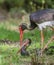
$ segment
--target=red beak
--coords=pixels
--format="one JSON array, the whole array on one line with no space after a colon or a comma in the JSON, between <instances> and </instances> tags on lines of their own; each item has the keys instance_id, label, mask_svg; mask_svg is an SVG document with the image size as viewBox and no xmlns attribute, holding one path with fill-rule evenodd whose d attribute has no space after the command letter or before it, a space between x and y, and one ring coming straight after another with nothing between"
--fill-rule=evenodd
<instances>
[{"instance_id":1,"label":"red beak","mask_svg":"<svg viewBox=\"0 0 54 65\"><path fill-rule=\"evenodd\" d=\"M23 31L21 27L19 27L20 37L20 46L22 46L23 38Z\"/></svg>"}]
</instances>

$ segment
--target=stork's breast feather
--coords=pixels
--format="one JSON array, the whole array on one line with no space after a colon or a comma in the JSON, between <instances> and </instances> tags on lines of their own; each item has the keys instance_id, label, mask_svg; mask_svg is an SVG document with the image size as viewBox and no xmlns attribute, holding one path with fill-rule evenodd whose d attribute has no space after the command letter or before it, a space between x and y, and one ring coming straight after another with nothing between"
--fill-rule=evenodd
<instances>
[{"instance_id":1,"label":"stork's breast feather","mask_svg":"<svg viewBox=\"0 0 54 65\"><path fill-rule=\"evenodd\" d=\"M48 27L52 26L50 27L54 26L54 21L48 21L44 22L40 24L38 24L39 29L42 30L44 28Z\"/></svg>"}]
</instances>

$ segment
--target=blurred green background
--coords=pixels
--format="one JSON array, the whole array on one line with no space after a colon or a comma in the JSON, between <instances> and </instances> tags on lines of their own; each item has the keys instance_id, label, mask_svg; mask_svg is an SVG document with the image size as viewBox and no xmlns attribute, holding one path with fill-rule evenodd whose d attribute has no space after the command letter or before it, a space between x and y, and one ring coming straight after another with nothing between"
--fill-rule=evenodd
<instances>
[{"instance_id":1,"label":"blurred green background","mask_svg":"<svg viewBox=\"0 0 54 65\"><path fill-rule=\"evenodd\" d=\"M40 9L49 8L54 8L54 0L0 0L0 8L6 9L4 10L11 12L9 11L15 10L20 11L21 10L25 10L27 12L33 12Z\"/></svg>"}]
</instances>

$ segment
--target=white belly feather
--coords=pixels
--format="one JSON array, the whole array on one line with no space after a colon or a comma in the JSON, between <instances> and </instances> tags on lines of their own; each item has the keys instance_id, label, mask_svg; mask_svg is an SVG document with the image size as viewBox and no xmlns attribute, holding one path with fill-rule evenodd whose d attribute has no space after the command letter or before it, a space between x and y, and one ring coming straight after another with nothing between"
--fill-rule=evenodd
<instances>
[{"instance_id":1,"label":"white belly feather","mask_svg":"<svg viewBox=\"0 0 54 65\"><path fill-rule=\"evenodd\" d=\"M40 24L37 24L40 30L44 29L42 28L50 27L54 26L54 21L47 21Z\"/></svg>"}]
</instances>

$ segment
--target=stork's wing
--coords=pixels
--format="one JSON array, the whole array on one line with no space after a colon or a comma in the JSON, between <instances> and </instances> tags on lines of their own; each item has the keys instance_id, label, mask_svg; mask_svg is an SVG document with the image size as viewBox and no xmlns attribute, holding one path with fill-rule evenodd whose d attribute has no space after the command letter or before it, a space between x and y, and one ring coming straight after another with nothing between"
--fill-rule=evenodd
<instances>
[{"instance_id":1,"label":"stork's wing","mask_svg":"<svg viewBox=\"0 0 54 65\"><path fill-rule=\"evenodd\" d=\"M41 23L43 23L45 21L50 21L54 20L54 10L52 9L48 9L44 10L41 10L31 14L30 17L30 21L31 19L30 23L32 21L38 24Z\"/></svg>"}]
</instances>

